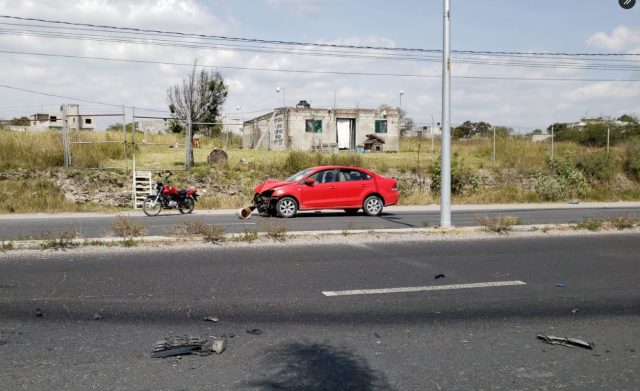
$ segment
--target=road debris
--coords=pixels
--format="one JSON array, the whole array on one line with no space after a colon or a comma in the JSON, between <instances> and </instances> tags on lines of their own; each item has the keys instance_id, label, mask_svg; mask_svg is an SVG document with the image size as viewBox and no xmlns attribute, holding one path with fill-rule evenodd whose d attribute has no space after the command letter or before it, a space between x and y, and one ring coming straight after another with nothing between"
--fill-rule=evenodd
<instances>
[{"instance_id":1,"label":"road debris","mask_svg":"<svg viewBox=\"0 0 640 391\"><path fill-rule=\"evenodd\" d=\"M434 279L446 278L445 277L445 275L443 274L439 274L435 276Z\"/></svg>"},{"instance_id":2,"label":"road debris","mask_svg":"<svg viewBox=\"0 0 640 391\"><path fill-rule=\"evenodd\" d=\"M565 288L566 286L566 284L562 283L556 283L555 286L559 288Z\"/></svg>"},{"instance_id":3,"label":"road debris","mask_svg":"<svg viewBox=\"0 0 640 391\"><path fill-rule=\"evenodd\" d=\"M576 314L580 312L580 309L576 308L569 310L572 312L570 313Z\"/></svg>"},{"instance_id":4,"label":"road debris","mask_svg":"<svg viewBox=\"0 0 640 391\"><path fill-rule=\"evenodd\" d=\"M225 351L227 342L227 340L223 338L217 338L215 339L214 339L211 345L211 351L220 354Z\"/></svg>"},{"instance_id":5,"label":"road debris","mask_svg":"<svg viewBox=\"0 0 640 391\"><path fill-rule=\"evenodd\" d=\"M549 344L556 345L560 345L568 347L581 347L587 349L593 349L595 345L591 343L575 338L566 337L559 337L547 335L537 335L537 338Z\"/></svg>"},{"instance_id":6,"label":"road debris","mask_svg":"<svg viewBox=\"0 0 640 391\"><path fill-rule=\"evenodd\" d=\"M45 314L43 312L40 308L36 308L35 312L35 316L37 317L41 317Z\"/></svg>"},{"instance_id":7,"label":"road debris","mask_svg":"<svg viewBox=\"0 0 640 391\"><path fill-rule=\"evenodd\" d=\"M219 318L217 317L212 316L208 316L203 319L205 321L209 321L215 323L219 322Z\"/></svg>"},{"instance_id":8,"label":"road debris","mask_svg":"<svg viewBox=\"0 0 640 391\"><path fill-rule=\"evenodd\" d=\"M256 335L260 335L262 334L262 330L255 328L257 329L250 329L246 331L247 333Z\"/></svg>"},{"instance_id":9,"label":"road debris","mask_svg":"<svg viewBox=\"0 0 640 391\"><path fill-rule=\"evenodd\" d=\"M102 313L98 312L97 311L94 315L94 320L102 320L104 317Z\"/></svg>"},{"instance_id":10,"label":"road debris","mask_svg":"<svg viewBox=\"0 0 640 391\"><path fill-rule=\"evenodd\" d=\"M151 354L151 358L163 358L173 356L177 356L195 354L203 356L210 355L212 352L211 347L208 343L208 341L199 337L189 336L170 336L163 340L157 341Z\"/></svg>"}]
</instances>

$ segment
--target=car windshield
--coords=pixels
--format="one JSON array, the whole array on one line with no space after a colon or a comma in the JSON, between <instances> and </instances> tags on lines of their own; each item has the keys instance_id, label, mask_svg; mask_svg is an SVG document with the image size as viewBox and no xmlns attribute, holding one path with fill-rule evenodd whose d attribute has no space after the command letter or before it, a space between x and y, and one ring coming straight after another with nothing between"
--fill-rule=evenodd
<instances>
[{"instance_id":1,"label":"car windshield","mask_svg":"<svg viewBox=\"0 0 640 391\"><path fill-rule=\"evenodd\" d=\"M312 168L310 168L300 171L286 179L284 180L287 182L295 182L301 180L302 178L313 170Z\"/></svg>"}]
</instances>

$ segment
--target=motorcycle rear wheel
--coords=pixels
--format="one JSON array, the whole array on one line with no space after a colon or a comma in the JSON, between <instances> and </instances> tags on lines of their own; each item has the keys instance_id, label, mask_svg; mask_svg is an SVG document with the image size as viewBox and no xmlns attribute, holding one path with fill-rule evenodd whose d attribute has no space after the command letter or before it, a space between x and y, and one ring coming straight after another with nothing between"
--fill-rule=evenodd
<instances>
[{"instance_id":1,"label":"motorcycle rear wheel","mask_svg":"<svg viewBox=\"0 0 640 391\"><path fill-rule=\"evenodd\" d=\"M194 200L191 198L187 198L177 206L181 214L190 214L194 211L195 204Z\"/></svg>"},{"instance_id":2,"label":"motorcycle rear wheel","mask_svg":"<svg viewBox=\"0 0 640 391\"><path fill-rule=\"evenodd\" d=\"M156 202L155 196L149 196L144 200L143 207L143 212L148 216L155 216L159 214L162 207L161 205L161 201L158 199Z\"/></svg>"}]
</instances>

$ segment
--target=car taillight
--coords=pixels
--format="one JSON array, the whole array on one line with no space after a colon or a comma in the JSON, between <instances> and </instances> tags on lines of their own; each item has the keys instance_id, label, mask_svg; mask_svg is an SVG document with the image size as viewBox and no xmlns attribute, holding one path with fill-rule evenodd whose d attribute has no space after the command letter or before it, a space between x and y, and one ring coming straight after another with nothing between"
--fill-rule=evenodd
<instances>
[{"instance_id":1,"label":"car taillight","mask_svg":"<svg viewBox=\"0 0 640 391\"><path fill-rule=\"evenodd\" d=\"M397 187L397 183L394 179L391 189L393 191L397 191L398 189Z\"/></svg>"}]
</instances>

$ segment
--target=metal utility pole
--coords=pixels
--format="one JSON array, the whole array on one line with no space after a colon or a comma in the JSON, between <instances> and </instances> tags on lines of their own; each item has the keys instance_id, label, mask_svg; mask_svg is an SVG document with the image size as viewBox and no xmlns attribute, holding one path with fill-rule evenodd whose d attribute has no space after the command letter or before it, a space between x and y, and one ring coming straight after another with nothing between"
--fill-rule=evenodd
<instances>
[{"instance_id":1,"label":"metal utility pole","mask_svg":"<svg viewBox=\"0 0 640 391\"><path fill-rule=\"evenodd\" d=\"M125 163L128 158L127 155L127 150L126 131L126 114L125 107L123 104L122 108L123 112L123 118L122 129L123 137L124 153Z\"/></svg>"},{"instance_id":2,"label":"metal utility pole","mask_svg":"<svg viewBox=\"0 0 640 391\"><path fill-rule=\"evenodd\" d=\"M442 148L441 175L441 215L440 228L451 228L451 152L450 129L450 76L451 69L450 46L450 0L444 0L443 29L443 56L442 67L443 71L442 78Z\"/></svg>"}]
</instances>

